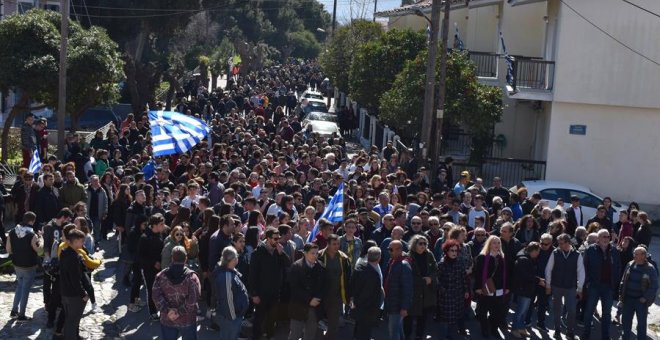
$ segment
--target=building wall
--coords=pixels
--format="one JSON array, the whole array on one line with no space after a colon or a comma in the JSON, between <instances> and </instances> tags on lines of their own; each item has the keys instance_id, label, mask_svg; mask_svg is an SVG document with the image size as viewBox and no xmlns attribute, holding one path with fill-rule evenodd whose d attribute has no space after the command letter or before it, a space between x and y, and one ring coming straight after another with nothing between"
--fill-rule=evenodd
<instances>
[{"instance_id":1,"label":"building wall","mask_svg":"<svg viewBox=\"0 0 660 340\"><path fill-rule=\"evenodd\" d=\"M504 2L499 5L501 10L501 29L505 42L509 54L533 57L543 57L545 41L545 34L546 24L544 19L547 15L547 2L540 2L516 6L512 6Z\"/></svg>"},{"instance_id":2,"label":"building wall","mask_svg":"<svg viewBox=\"0 0 660 340\"><path fill-rule=\"evenodd\" d=\"M641 203L659 205L660 201L654 188L658 187L658 170L660 166L660 135L656 132L660 122L660 110L652 109L556 102L552 103L548 142L547 171L546 178L550 180L563 180L583 184L600 194L612 196L617 201L637 201ZM579 124L586 125L586 136L569 134L570 124Z\"/></svg>"},{"instance_id":3,"label":"building wall","mask_svg":"<svg viewBox=\"0 0 660 340\"><path fill-rule=\"evenodd\" d=\"M564 5L560 4L559 14L560 26L558 33L554 97L556 101L633 107L660 108L660 97L657 92L660 87L660 67L627 49L595 28ZM657 34L660 30L660 20L654 16L619 0L582 0L568 2L572 7L588 19L619 40L660 64L660 45ZM660 1L643 1L643 6L656 13L660 13Z\"/></svg>"},{"instance_id":4,"label":"building wall","mask_svg":"<svg viewBox=\"0 0 660 340\"><path fill-rule=\"evenodd\" d=\"M388 29L401 29L422 30L426 30L427 26L427 21L422 17L414 15L406 15L404 16L397 16L388 18Z\"/></svg>"},{"instance_id":5,"label":"building wall","mask_svg":"<svg viewBox=\"0 0 660 340\"><path fill-rule=\"evenodd\" d=\"M523 101L510 99L505 96L503 98L505 106L503 113L502 122L495 125L495 135L503 134L506 139L506 144L500 153L494 151L494 156L499 157L530 159L535 159L539 149L543 148L539 143L542 136L542 126L539 125L539 121L543 118L544 113L543 106L539 107L537 103L533 101Z\"/></svg>"},{"instance_id":6,"label":"building wall","mask_svg":"<svg viewBox=\"0 0 660 340\"><path fill-rule=\"evenodd\" d=\"M462 38L467 48L473 51L486 52L490 52L494 53L498 51L498 45L499 41L498 34L498 18L500 10L499 6L486 6L470 9L469 12L469 18L467 21L467 33L461 30Z\"/></svg>"}]
</instances>

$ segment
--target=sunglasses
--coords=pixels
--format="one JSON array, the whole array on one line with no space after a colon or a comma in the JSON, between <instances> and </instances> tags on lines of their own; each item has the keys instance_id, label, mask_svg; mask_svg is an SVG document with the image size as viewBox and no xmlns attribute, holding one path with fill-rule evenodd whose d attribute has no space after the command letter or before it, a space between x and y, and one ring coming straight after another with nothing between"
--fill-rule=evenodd
<instances>
[{"instance_id":1,"label":"sunglasses","mask_svg":"<svg viewBox=\"0 0 660 340\"><path fill-rule=\"evenodd\" d=\"M541 243L541 246L546 246L544 247L551 246L551 243Z\"/></svg>"},{"instance_id":2,"label":"sunglasses","mask_svg":"<svg viewBox=\"0 0 660 340\"><path fill-rule=\"evenodd\" d=\"M483 234L476 234L475 237L484 237L487 235Z\"/></svg>"},{"instance_id":3,"label":"sunglasses","mask_svg":"<svg viewBox=\"0 0 660 340\"><path fill-rule=\"evenodd\" d=\"M280 237L273 237L272 239L276 241L278 241L282 238Z\"/></svg>"},{"instance_id":4,"label":"sunglasses","mask_svg":"<svg viewBox=\"0 0 660 340\"><path fill-rule=\"evenodd\" d=\"M413 222L412 225L420 225L423 223L419 222Z\"/></svg>"},{"instance_id":5,"label":"sunglasses","mask_svg":"<svg viewBox=\"0 0 660 340\"><path fill-rule=\"evenodd\" d=\"M417 244L420 246L427 246L427 243L425 242L418 242Z\"/></svg>"},{"instance_id":6,"label":"sunglasses","mask_svg":"<svg viewBox=\"0 0 660 340\"><path fill-rule=\"evenodd\" d=\"M184 235L181 233L176 233L175 235L176 237L180 237Z\"/></svg>"}]
</instances>

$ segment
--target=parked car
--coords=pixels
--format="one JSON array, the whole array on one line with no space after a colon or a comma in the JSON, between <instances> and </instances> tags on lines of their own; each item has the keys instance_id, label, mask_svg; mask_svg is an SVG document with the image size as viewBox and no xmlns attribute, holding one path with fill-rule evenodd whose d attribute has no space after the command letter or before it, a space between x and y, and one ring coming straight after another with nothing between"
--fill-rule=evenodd
<instances>
[{"instance_id":1,"label":"parked car","mask_svg":"<svg viewBox=\"0 0 660 340\"><path fill-rule=\"evenodd\" d=\"M304 129L306 129L308 125L312 125L312 131L324 136L329 136L335 133L339 135L340 131L337 122L337 117L336 115L323 112L310 112L305 118L302 123Z\"/></svg>"},{"instance_id":2,"label":"parked car","mask_svg":"<svg viewBox=\"0 0 660 340\"><path fill-rule=\"evenodd\" d=\"M307 106L311 108L311 112L328 112L328 109L325 101L321 99L322 100L316 99L308 99Z\"/></svg>"},{"instance_id":3,"label":"parked car","mask_svg":"<svg viewBox=\"0 0 660 340\"><path fill-rule=\"evenodd\" d=\"M555 208L558 198L562 198L564 202L564 208L570 207L570 199L573 195L579 198L585 220L591 218L596 215L597 207L603 203L603 198L593 192L587 187L573 183L557 181L541 180L535 180L531 181L525 181L510 190L515 191L520 187L525 187L530 195L536 192L540 193L543 200L547 201L550 208ZM619 211L625 210L629 207L613 200L611 205L615 210L612 223L618 222L618 215Z\"/></svg>"},{"instance_id":4,"label":"parked car","mask_svg":"<svg viewBox=\"0 0 660 340\"><path fill-rule=\"evenodd\" d=\"M306 90L306 91L302 93L299 99L300 102L304 101L302 100L305 99L317 99L322 101L324 98L321 92L309 90Z\"/></svg>"}]
</instances>

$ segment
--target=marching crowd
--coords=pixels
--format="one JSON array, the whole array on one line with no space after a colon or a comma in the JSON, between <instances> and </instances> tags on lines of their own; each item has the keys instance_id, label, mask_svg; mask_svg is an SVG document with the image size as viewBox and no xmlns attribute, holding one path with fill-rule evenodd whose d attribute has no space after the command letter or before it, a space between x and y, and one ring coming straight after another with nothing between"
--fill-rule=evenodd
<instances>
[{"instance_id":1,"label":"marching crowd","mask_svg":"<svg viewBox=\"0 0 660 340\"><path fill-rule=\"evenodd\" d=\"M637 318L637 339L646 339L648 307L654 302L658 288L657 268L648 251L651 238L650 217L635 204L616 214L608 197L595 216L585 216L578 197L571 198L569 207L551 207L537 193L503 188L500 178L493 178L491 188L467 172L454 173L451 158L447 158L430 188L430 170L419 166L407 151L398 152L391 144L349 156L343 135L322 136L303 129L298 113L301 104L290 94L321 86L323 76L316 62L283 64L229 80L226 88L209 91L201 85L182 95L174 109L209 122L210 136L187 153L154 158L147 114L131 115L108 133L98 132L88 145L75 134L68 135L64 160L46 154L47 149L38 149L44 163L38 171L30 172L30 160L45 138L33 116L26 118L22 133L24 163L9 196L17 205L16 226L1 240L13 259L17 284L11 316L21 322L30 321L25 308L38 268L43 268L43 301L56 338L77 339L79 323L88 300L94 312L99 312L90 275L103 261L93 255L109 234L118 242L124 267L120 279L131 291L127 309L134 314L147 307L151 320L160 323L163 339L196 339L198 321L217 331L220 339L238 339L250 328L252 339L273 338L277 329L288 327L288 339L314 339L322 331L326 339L337 339L340 325L352 324L354 339L371 339L376 326L385 321L389 339L467 338L467 324L475 314L481 329L473 338L530 337L530 327L547 332L546 315L551 314L555 339L590 338L594 316L600 319L602 339L612 339L611 322L621 323L625 340L631 337L633 316ZM343 220L332 224L323 214L339 187L343 188ZM348 107L338 112L348 132L356 117ZM439 333L429 331L428 322L438 322ZM514 315L510 328L506 316L511 308ZM139 298L144 287L146 300Z\"/></svg>"}]
</instances>

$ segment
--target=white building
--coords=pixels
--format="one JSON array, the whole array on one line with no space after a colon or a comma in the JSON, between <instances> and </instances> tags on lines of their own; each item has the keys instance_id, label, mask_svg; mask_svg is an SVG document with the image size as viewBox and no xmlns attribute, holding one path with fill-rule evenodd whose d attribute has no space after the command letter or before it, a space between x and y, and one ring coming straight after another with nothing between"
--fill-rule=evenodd
<instances>
[{"instance_id":1,"label":"white building","mask_svg":"<svg viewBox=\"0 0 660 340\"><path fill-rule=\"evenodd\" d=\"M452 0L450 46L454 44L454 23L477 68L481 82L505 87L505 111L503 121L495 127L496 134L502 134L507 141L497 156L547 160L546 178L580 183L603 195L608 195L619 201L637 201L645 205L660 205L656 192L660 185L656 172L660 167L660 134L656 131L660 125L660 41L657 35L660 30L660 18L620 0L507 0ZM422 0L416 4L378 13L389 20L389 28L426 29L427 20L415 14L415 7L430 17L431 0ZM516 57L513 84L506 83L506 66L498 32L503 34L508 54ZM648 0L638 0L636 4L660 15L660 2Z\"/></svg>"}]
</instances>

